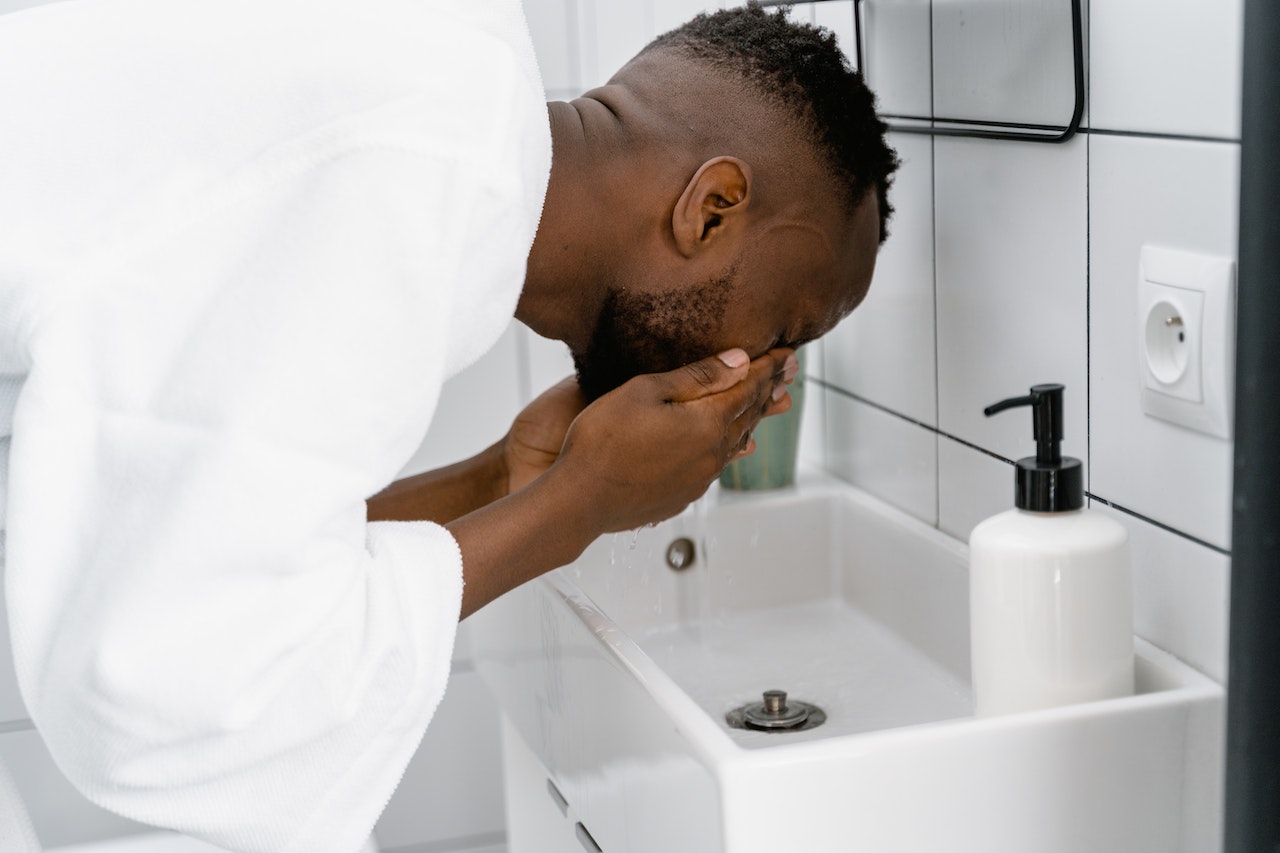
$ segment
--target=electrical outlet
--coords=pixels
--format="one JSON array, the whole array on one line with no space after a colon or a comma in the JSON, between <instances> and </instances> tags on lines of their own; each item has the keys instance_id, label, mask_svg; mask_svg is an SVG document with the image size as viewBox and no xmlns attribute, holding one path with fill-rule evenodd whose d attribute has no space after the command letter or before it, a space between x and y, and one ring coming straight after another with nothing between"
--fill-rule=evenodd
<instances>
[{"instance_id":1,"label":"electrical outlet","mask_svg":"<svg viewBox=\"0 0 1280 853\"><path fill-rule=\"evenodd\" d=\"M1234 383L1235 269L1234 260L1145 245L1141 250L1138 323L1142 408L1148 415L1221 438L1231 439Z\"/></svg>"}]
</instances>

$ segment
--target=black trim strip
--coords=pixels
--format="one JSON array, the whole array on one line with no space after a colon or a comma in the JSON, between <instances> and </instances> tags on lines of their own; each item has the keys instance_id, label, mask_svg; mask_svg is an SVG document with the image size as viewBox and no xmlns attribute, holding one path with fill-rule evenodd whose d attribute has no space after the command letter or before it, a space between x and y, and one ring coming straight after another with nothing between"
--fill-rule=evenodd
<instances>
[{"instance_id":1,"label":"black trim strip","mask_svg":"<svg viewBox=\"0 0 1280 853\"><path fill-rule=\"evenodd\" d=\"M1073 106L1071 118L1066 126L1032 124L930 116L919 119L934 122L932 127L888 123L890 131L935 136L989 139L1057 144L1063 143L1074 137L1081 125L1085 101L1084 38L1082 0L1070 0L1072 20L1073 88ZM865 76L866 67L864 56L861 5L864 0L854 0L854 16L856 51L858 70ZM962 127L938 127L937 123L966 126ZM930 53L932 57L932 25ZM1042 132L1026 132L1037 128ZM975 128L1004 128L988 130Z\"/></svg>"},{"instance_id":2,"label":"black trim strip","mask_svg":"<svg viewBox=\"0 0 1280 853\"><path fill-rule=\"evenodd\" d=\"M1226 754L1225 853L1253 853L1280 850L1280 670L1280 473L1280 443L1275 434L1280 420L1280 363L1275 354L1275 319L1280 316L1280 221L1274 206L1280 195L1280 44L1280 19L1271 0L1244 0L1241 166L1240 183L1233 528Z\"/></svg>"}]
</instances>

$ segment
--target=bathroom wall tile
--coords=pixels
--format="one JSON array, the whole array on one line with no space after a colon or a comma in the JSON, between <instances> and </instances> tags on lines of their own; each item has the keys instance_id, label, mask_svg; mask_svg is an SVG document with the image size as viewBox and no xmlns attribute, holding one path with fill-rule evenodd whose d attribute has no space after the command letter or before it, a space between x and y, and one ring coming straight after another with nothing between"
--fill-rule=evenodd
<instances>
[{"instance_id":1,"label":"bathroom wall tile","mask_svg":"<svg viewBox=\"0 0 1280 853\"><path fill-rule=\"evenodd\" d=\"M939 429L1011 460L1032 451L1031 414L1025 409L985 419L982 408L1001 399L1026 393L1033 384L1064 383L1066 412L1063 452L1087 461L1087 428L1086 141L1080 137L1061 145L965 139L937 139L935 145Z\"/></svg>"},{"instance_id":2,"label":"bathroom wall tile","mask_svg":"<svg viewBox=\"0 0 1280 853\"><path fill-rule=\"evenodd\" d=\"M1090 64L1091 126L1105 129L1240 138L1240 122L1243 14L1243 0L1219 0L1210 4L1188 0L1169 0L1154 5L1146 0L1106 0L1091 7Z\"/></svg>"},{"instance_id":3,"label":"bathroom wall tile","mask_svg":"<svg viewBox=\"0 0 1280 853\"><path fill-rule=\"evenodd\" d=\"M789 13L791 20L803 23L814 23L815 8L820 3L812 2L802 2L793 5Z\"/></svg>"},{"instance_id":4,"label":"bathroom wall tile","mask_svg":"<svg viewBox=\"0 0 1280 853\"><path fill-rule=\"evenodd\" d=\"M574 90L581 85L580 59L577 42L576 7L571 0L524 0L523 4L544 87L548 91Z\"/></svg>"},{"instance_id":5,"label":"bathroom wall tile","mask_svg":"<svg viewBox=\"0 0 1280 853\"><path fill-rule=\"evenodd\" d=\"M505 824L497 706L475 672L454 673L446 694L400 784L377 825L375 835L382 849L432 842L432 849L455 849L446 845L447 839L461 839L503 831Z\"/></svg>"},{"instance_id":6,"label":"bathroom wall tile","mask_svg":"<svg viewBox=\"0 0 1280 853\"><path fill-rule=\"evenodd\" d=\"M653 31L652 38L660 35L680 26L702 12L714 11L722 8L722 3L705 0L652 0Z\"/></svg>"},{"instance_id":7,"label":"bathroom wall tile","mask_svg":"<svg viewBox=\"0 0 1280 853\"><path fill-rule=\"evenodd\" d=\"M939 529L966 543L973 529L979 522L993 515L1014 508L1014 467L1008 462L944 436L938 438L939 509Z\"/></svg>"},{"instance_id":8,"label":"bathroom wall tile","mask_svg":"<svg viewBox=\"0 0 1280 853\"><path fill-rule=\"evenodd\" d=\"M117 816L89 802L74 788L57 767L38 733L32 730L0 734L0 759L5 762L25 803L40 842L47 848L103 840L145 831L151 827Z\"/></svg>"},{"instance_id":9,"label":"bathroom wall tile","mask_svg":"<svg viewBox=\"0 0 1280 853\"><path fill-rule=\"evenodd\" d=\"M805 352L805 368L806 376L810 378L825 379L826 375L826 352L825 348L829 335L824 338L806 345Z\"/></svg>"},{"instance_id":10,"label":"bathroom wall tile","mask_svg":"<svg viewBox=\"0 0 1280 853\"><path fill-rule=\"evenodd\" d=\"M520 324L520 329L524 339L523 362L522 367L528 371L528 389L527 396L531 399L558 382L575 373L574 363L566 345L562 342L545 338Z\"/></svg>"},{"instance_id":11,"label":"bathroom wall tile","mask_svg":"<svg viewBox=\"0 0 1280 853\"><path fill-rule=\"evenodd\" d=\"M1142 412L1138 294L1140 249L1145 243L1234 259L1237 248L1239 145L1090 135L1090 190L1091 492L1105 499L1227 549L1230 544L1233 443L1151 417Z\"/></svg>"},{"instance_id":12,"label":"bathroom wall tile","mask_svg":"<svg viewBox=\"0 0 1280 853\"><path fill-rule=\"evenodd\" d=\"M933 168L933 140L925 135L891 134L889 142L896 148L903 163L889 195L896 211L889 225L890 235L880 251L871 287L863 303L824 339L826 380L832 384L931 426L937 423L937 395L934 299Z\"/></svg>"},{"instance_id":13,"label":"bathroom wall tile","mask_svg":"<svg viewBox=\"0 0 1280 853\"><path fill-rule=\"evenodd\" d=\"M931 0L865 0L861 5L864 21L864 59L867 66L865 74L868 83L878 98L878 112L892 116L930 117L932 113Z\"/></svg>"},{"instance_id":14,"label":"bathroom wall tile","mask_svg":"<svg viewBox=\"0 0 1280 853\"><path fill-rule=\"evenodd\" d=\"M452 656L452 665L455 671L470 669L473 661L473 653L472 636L470 624L467 620L463 620L459 624L456 634Z\"/></svg>"},{"instance_id":15,"label":"bathroom wall tile","mask_svg":"<svg viewBox=\"0 0 1280 853\"><path fill-rule=\"evenodd\" d=\"M932 431L834 391L829 391L826 396L827 465L830 472L930 524L937 524L937 437Z\"/></svg>"},{"instance_id":16,"label":"bathroom wall tile","mask_svg":"<svg viewBox=\"0 0 1280 853\"><path fill-rule=\"evenodd\" d=\"M1070 4L1061 0L964 0L933 5L933 94L934 116L1067 126L1075 103L1074 67L1074 44Z\"/></svg>"},{"instance_id":17,"label":"bathroom wall tile","mask_svg":"<svg viewBox=\"0 0 1280 853\"><path fill-rule=\"evenodd\" d=\"M1230 557L1125 513L1119 512L1094 501L1092 508L1121 522L1129 531L1134 584L1135 633L1189 663L1220 682L1225 682L1227 670L1230 570Z\"/></svg>"},{"instance_id":18,"label":"bathroom wall tile","mask_svg":"<svg viewBox=\"0 0 1280 853\"><path fill-rule=\"evenodd\" d=\"M827 389L817 381L812 373L807 373L810 377L806 385L801 422L797 459L800 466L821 469L826 469L826 431L825 426ZM816 361L820 362L821 349L810 344L806 369Z\"/></svg>"},{"instance_id":19,"label":"bathroom wall tile","mask_svg":"<svg viewBox=\"0 0 1280 853\"><path fill-rule=\"evenodd\" d=\"M0 560L0 723L26 719L29 715L19 693L13 662L11 640L8 628L8 613L5 598L4 574L2 562Z\"/></svg>"},{"instance_id":20,"label":"bathroom wall tile","mask_svg":"<svg viewBox=\"0 0 1280 853\"><path fill-rule=\"evenodd\" d=\"M584 88L588 89L604 84L618 69L632 58L653 36L653 0L628 0L624 3L613 0L579 0L580 26L583 32L580 44Z\"/></svg>"},{"instance_id":21,"label":"bathroom wall tile","mask_svg":"<svg viewBox=\"0 0 1280 853\"><path fill-rule=\"evenodd\" d=\"M442 390L434 418L421 446L401 472L402 477L456 462L475 454L503 436L520 407L520 389L517 369L518 331L512 324L492 349L478 361L447 382Z\"/></svg>"},{"instance_id":22,"label":"bathroom wall tile","mask_svg":"<svg viewBox=\"0 0 1280 853\"><path fill-rule=\"evenodd\" d=\"M850 65L856 68L856 53L854 19L854 0L828 0L828 2L814 3L813 22L832 31L837 36L837 43L848 59Z\"/></svg>"}]
</instances>

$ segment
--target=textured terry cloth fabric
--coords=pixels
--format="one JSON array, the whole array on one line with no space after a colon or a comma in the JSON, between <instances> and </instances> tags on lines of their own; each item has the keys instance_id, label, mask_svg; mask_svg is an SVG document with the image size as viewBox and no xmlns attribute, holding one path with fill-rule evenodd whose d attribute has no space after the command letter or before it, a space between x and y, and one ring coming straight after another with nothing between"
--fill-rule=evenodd
<instances>
[{"instance_id":1,"label":"textured terry cloth fabric","mask_svg":"<svg viewBox=\"0 0 1280 853\"><path fill-rule=\"evenodd\" d=\"M7 494L7 596L17 674L25 703L63 773L94 802L128 817L191 834L228 849L277 853L351 853L367 838L444 692L460 603L461 557L448 531L430 523L366 524L364 499L390 482L426 433L442 383L495 343L514 311L550 172L550 135L543 93L522 12L516 0L76 0L0 16L0 374L14 391L0 419L10 437Z\"/></svg>"}]
</instances>

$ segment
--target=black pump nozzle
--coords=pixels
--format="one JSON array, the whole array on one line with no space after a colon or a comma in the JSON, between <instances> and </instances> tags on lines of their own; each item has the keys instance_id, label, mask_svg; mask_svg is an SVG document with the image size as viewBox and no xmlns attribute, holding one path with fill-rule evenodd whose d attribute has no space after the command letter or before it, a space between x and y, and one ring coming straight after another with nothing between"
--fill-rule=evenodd
<instances>
[{"instance_id":1,"label":"black pump nozzle","mask_svg":"<svg viewBox=\"0 0 1280 853\"><path fill-rule=\"evenodd\" d=\"M1060 443L1063 438L1063 398L1064 386L1060 384L1045 384L1032 387L1029 396L1006 399L987 407L983 413L989 417L1007 409L1028 405L1033 408L1033 435L1037 445L1036 462L1041 465L1053 465L1061 462Z\"/></svg>"},{"instance_id":2,"label":"black pump nozzle","mask_svg":"<svg viewBox=\"0 0 1280 853\"><path fill-rule=\"evenodd\" d=\"M1016 483L1015 502L1019 509L1046 512L1076 510L1083 506L1083 485L1082 466L1079 460L1061 455L1060 444L1063 438L1063 400L1064 386L1060 384L1043 384L1031 387L1029 395L1007 399L987 407L983 412L988 417L1011 408L1029 406L1033 408L1033 434L1037 447L1036 456L1019 459L1016 464Z\"/></svg>"}]
</instances>

